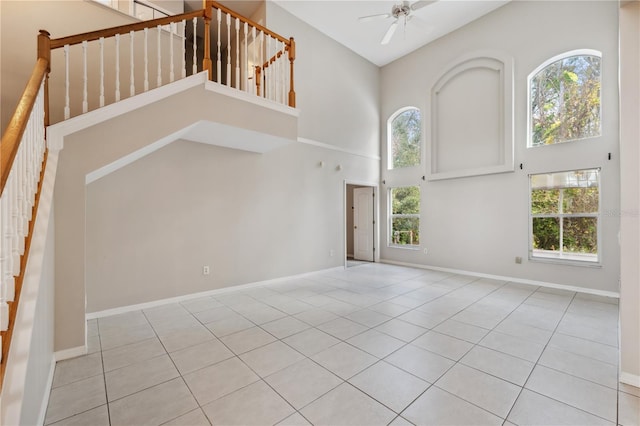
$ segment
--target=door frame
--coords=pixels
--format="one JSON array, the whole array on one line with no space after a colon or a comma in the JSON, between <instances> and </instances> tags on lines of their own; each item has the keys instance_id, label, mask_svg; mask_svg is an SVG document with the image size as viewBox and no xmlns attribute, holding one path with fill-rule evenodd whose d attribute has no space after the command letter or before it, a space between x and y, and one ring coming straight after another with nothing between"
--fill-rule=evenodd
<instances>
[{"instance_id":1,"label":"door frame","mask_svg":"<svg viewBox=\"0 0 640 426\"><path fill-rule=\"evenodd\" d=\"M345 179L343 182L343 232L342 232L344 260L344 268L347 269L347 232L353 232L353 230L347 230L347 215L348 211L347 200L347 185L353 185L369 187L373 188L374 198L374 209L373 214L375 222L373 227L374 263L380 263L380 243L379 234L380 226L379 213L380 209L379 194L379 184L376 182L352 180Z\"/></svg>"}]
</instances>

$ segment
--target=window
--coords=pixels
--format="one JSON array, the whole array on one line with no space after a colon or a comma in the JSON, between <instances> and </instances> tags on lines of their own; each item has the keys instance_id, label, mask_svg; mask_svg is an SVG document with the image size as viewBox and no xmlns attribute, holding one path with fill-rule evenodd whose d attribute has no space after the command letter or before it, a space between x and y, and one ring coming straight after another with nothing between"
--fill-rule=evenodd
<instances>
[{"instance_id":1,"label":"window","mask_svg":"<svg viewBox=\"0 0 640 426\"><path fill-rule=\"evenodd\" d=\"M599 189L599 169L592 169L545 174L530 175L531 258L560 259L571 261L598 262L598 238L600 202Z\"/></svg>"},{"instance_id":2,"label":"window","mask_svg":"<svg viewBox=\"0 0 640 426\"><path fill-rule=\"evenodd\" d=\"M590 51L589 54L568 56L544 65L533 73L529 80L530 108L530 133L529 146L533 147L558 143L592 137L600 135L601 89L601 60L599 52Z\"/></svg>"},{"instance_id":3,"label":"window","mask_svg":"<svg viewBox=\"0 0 640 426\"><path fill-rule=\"evenodd\" d=\"M419 230L420 214L420 190L418 186L412 186L408 187L390 188L390 208L389 245L396 246L412 246L417 247L420 243L420 234Z\"/></svg>"},{"instance_id":4,"label":"window","mask_svg":"<svg viewBox=\"0 0 640 426\"><path fill-rule=\"evenodd\" d=\"M388 128L388 151L389 161L388 168L392 169L416 166L420 165L421 161L421 116L420 112L417 108L409 107L401 110L390 118Z\"/></svg>"}]
</instances>

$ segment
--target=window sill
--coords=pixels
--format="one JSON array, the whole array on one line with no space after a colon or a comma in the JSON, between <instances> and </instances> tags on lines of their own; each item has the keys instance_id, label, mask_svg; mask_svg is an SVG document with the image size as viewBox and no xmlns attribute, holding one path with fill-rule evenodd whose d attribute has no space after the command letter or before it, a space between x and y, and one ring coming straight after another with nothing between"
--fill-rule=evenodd
<instances>
[{"instance_id":1,"label":"window sill","mask_svg":"<svg viewBox=\"0 0 640 426\"><path fill-rule=\"evenodd\" d=\"M416 245L410 246L412 245L402 245L388 244L387 247L390 248L401 249L405 250L418 251L420 250L420 246Z\"/></svg>"},{"instance_id":2,"label":"window sill","mask_svg":"<svg viewBox=\"0 0 640 426\"><path fill-rule=\"evenodd\" d=\"M529 254L529 260L533 262L557 264L571 266L576 266L596 268L601 268L602 264L597 255L577 253L565 254L561 255L555 252L550 252L539 250L535 250Z\"/></svg>"}]
</instances>

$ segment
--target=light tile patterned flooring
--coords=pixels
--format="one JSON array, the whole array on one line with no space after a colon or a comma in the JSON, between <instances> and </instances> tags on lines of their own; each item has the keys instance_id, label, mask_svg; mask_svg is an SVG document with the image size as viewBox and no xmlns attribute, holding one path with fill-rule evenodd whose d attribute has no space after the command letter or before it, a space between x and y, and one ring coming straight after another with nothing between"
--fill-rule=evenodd
<instances>
[{"instance_id":1,"label":"light tile patterned flooring","mask_svg":"<svg viewBox=\"0 0 640 426\"><path fill-rule=\"evenodd\" d=\"M66 425L253 425L344 425L471 424L493 425L564 424L587 425L638 425L640 418L640 389L618 384L618 307L615 301L570 292L380 264L371 264L282 282L89 321L89 355L57 363L45 424Z\"/></svg>"}]
</instances>

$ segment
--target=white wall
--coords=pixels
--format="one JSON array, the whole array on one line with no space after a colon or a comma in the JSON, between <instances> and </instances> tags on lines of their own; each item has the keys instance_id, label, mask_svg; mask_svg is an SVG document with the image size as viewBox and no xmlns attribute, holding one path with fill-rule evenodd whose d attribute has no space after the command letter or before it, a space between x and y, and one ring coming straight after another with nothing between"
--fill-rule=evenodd
<instances>
[{"instance_id":1,"label":"white wall","mask_svg":"<svg viewBox=\"0 0 640 426\"><path fill-rule=\"evenodd\" d=\"M295 77L295 85L297 96L297 107L301 112L299 122L299 136L371 156L379 156L379 81L380 73L379 68L293 16L274 3L267 2L266 24L268 28L286 37L294 37L296 44Z\"/></svg>"},{"instance_id":2,"label":"white wall","mask_svg":"<svg viewBox=\"0 0 640 426\"><path fill-rule=\"evenodd\" d=\"M384 166L381 174L388 184L381 189L381 217L386 217L387 189L391 186L420 185L422 197L421 216L421 250L390 248L382 244L381 257L386 259L574 286L617 293L619 275L618 216L613 214L619 207L618 86L617 2L605 1L580 2L566 1L543 2L533 1L514 1L468 25L384 67L381 76L381 121L383 165L387 164L385 148L386 119L403 106L417 106L424 114L428 107L430 92L439 75L459 58L474 52L491 50L512 57L514 61L514 105L515 165L524 164L511 173L423 182L420 177L426 174L425 166L390 174ZM601 167L601 210L602 268L561 265L528 261L528 174L587 168ZM527 127L527 76L544 61L563 52L586 48L602 51L602 136L588 140L530 149L526 149ZM384 242L387 232L387 221L383 219L381 233ZM524 259L521 265L515 263L516 255ZM612 153L612 161L607 160L608 153Z\"/></svg>"},{"instance_id":3,"label":"white wall","mask_svg":"<svg viewBox=\"0 0 640 426\"><path fill-rule=\"evenodd\" d=\"M640 112L638 101L640 97L640 83L638 77L640 73L640 3L633 1L620 8L621 95L620 134L621 150L621 279L620 325L621 329L620 354L621 381L640 387L640 313L638 309L640 298L640 265L638 261L640 257L640 172L638 168L640 161L639 143L640 139L640 126L638 119Z\"/></svg>"},{"instance_id":4,"label":"white wall","mask_svg":"<svg viewBox=\"0 0 640 426\"><path fill-rule=\"evenodd\" d=\"M258 154L182 141L178 141L87 186L86 274L87 312L93 312L166 298L339 266L343 264L343 198L342 185L344 179L373 180L377 179L377 161L297 143L263 154ZM204 265L210 266L211 274L206 276L201 273ZM322 169L317 165L322 159L328 165ZM342 171L334 170L337 163L342 165Z\"/></svg>"}]
</instances>

